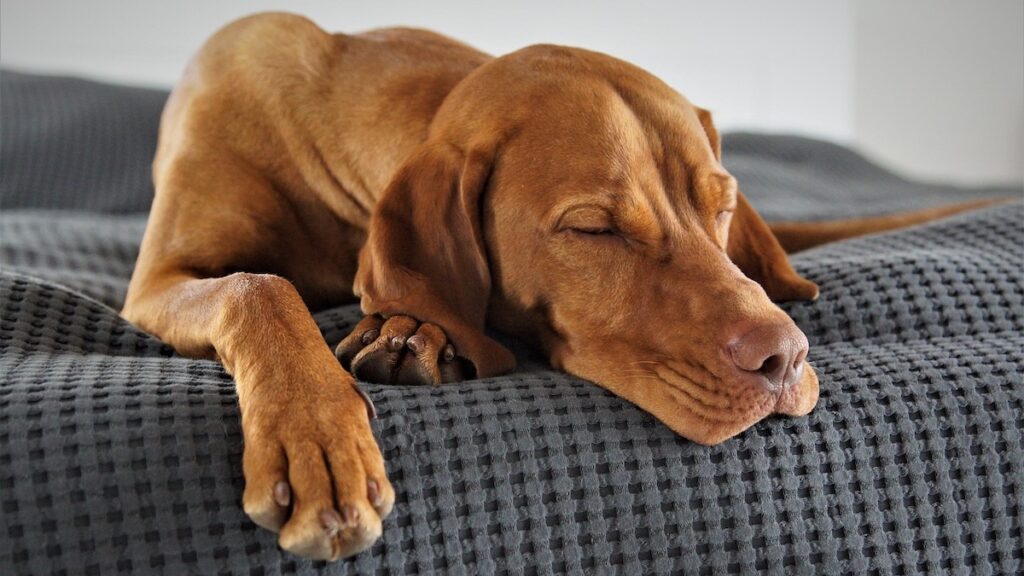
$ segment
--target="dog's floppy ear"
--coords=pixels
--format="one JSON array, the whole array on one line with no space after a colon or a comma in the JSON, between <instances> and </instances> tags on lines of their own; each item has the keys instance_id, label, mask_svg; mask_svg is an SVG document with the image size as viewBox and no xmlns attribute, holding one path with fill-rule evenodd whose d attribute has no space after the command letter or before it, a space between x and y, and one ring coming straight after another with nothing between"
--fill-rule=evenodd
<instances>
[{"instance_id":1,"label":"dog's floppy ear","mask_svg":"<svg viewBox=\"0 0 1024 576\"><path fill-rule=\"evenodd\" d=\"M737 192L737 205L732 218L728 235L727 252L731 260L748 277L761 285L771 300L778 302L794 300L815 300L820 292L816 284L800 276L792 267L784 250L767 225L741 192ZM698 107L697 113L717 160L721 161L721 143L719 134L712 121L710 112Z\"/></svg>"},{"instance_id":2,"label":"dog's floppy ear","mask_svg":"<svg viewBox=\"0 0 1024 576\"><path fill-rule=\"evenodd\" d=\"M484 325L491 289L491 277L480 219L482 197L490 173L492 154L478 151L465 153L446 143L427 142L414 151L394 177L378 203L371 219L367 241L361 252L354 286L365 314L406 315L442 326L455 348L457 355L472 364L476 377L487 377L514 370L515 360L511 352L484 334Z\"/></svg>"},{"instance_id":3,"label":"dog's floppy ear","mask_svg":"<svg viewBox=\"0 0 1024 576\"><path fill-rule=\"evenodd\" d=\"M800 276L792 267L785 252L767 225L742 194L738 192L737 205L733 215L728 236L727 253L731 260L749 278L759 283L772 301L779 302L794 300L815 300L818 296L819 290L816 284Z\"/></svg>"}]
</instances>

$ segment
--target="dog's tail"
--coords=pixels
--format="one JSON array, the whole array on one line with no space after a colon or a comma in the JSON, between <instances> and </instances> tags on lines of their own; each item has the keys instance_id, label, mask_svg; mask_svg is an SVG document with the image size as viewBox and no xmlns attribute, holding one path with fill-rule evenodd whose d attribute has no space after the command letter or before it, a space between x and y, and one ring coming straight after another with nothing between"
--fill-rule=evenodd
<instances>
[{"instance_id":1,"label":"dog's tail","mask_svg":"<svg viewBox=\"0 0 1024 576\"><path fill-rule=\"evenodd\" d=\"M767 223L787 253L794 253L826 243L923 223L1012 199L1004 197L971 201L910 212L874 217L846 219L817 222L798 222L784 221Z\"/></svg>"}]
</instances>

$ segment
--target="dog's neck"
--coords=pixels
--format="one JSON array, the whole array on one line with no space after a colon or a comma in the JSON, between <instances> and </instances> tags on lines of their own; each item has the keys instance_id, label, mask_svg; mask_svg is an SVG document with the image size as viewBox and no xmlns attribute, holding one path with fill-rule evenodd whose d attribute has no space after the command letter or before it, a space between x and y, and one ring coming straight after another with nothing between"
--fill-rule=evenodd
<instances>
[{"instance_id":1,"label":"dog's neck","mask_svg":"<svg viewBox=\"0 0 1024 576\"><path fill-rule=\"evenodd\" d=\"M432 120L446 97L459 82L490 57L468 49L447 54L444 62L423 62L394 58L383 61L371 80L358 90L327 90L334 104L329 108L340 111L335 117L307 128L313 150L322 161L312 163L312 170L303 170L303 178L338 216L361 227L367 223L369 215L401 164L427 138Z\"/></svg>"}]
</instances>

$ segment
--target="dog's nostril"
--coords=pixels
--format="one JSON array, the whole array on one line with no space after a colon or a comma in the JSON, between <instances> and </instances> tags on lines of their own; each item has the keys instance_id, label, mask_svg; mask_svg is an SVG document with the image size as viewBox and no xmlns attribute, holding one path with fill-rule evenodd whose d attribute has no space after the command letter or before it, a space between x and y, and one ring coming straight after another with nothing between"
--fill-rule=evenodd
<instances>
[{"instance_id":1,"label":"dog's nostril","mask_svg":"<svg viewBox=\"0 0 1024 576\"><path fill-rule=\"evenodd\" d=\"M781 354L776 354L770 356L764 360L760 368L755 371L765 378L773 386L783 385L787 370L789 366L788 358Z\"/></svg>"},{"instance_id":2,"label":"dog's nostril","mask_svg":"<svg viewBox=\"0 0 1024 576\"><path fill-rule=\"evenodd\" d=\"M744 374L743 379L770 390L777 390L788 386L799 380L807 350L806 338L793 323L777 323L758 326L734 340L728 345L727 349L735 366Z\"/></svg>"},{"instance_id":3,"label":"dog's nostril","mask_svg":"<svg viewBox=\"0 0 1024 576\"><path fill-rule=\"evenodd\" d=\"M783 359L778 355L773 355L764 360L762 366L756 371L763 375L770 378L774 378L779 368L783 363Z\"/></svg>"},{"instance_id":4,"label":"dog's nostril","mask_svg":"<svg viewBox=\"0 0 1024 576\"><path fill-rule=\"evenodd\" d=\"M791 372L790 384L794 384L800 381L802 377L804 368L803 362L802 358L794 363L793 368Z\"/></svg>"}]
</instances>

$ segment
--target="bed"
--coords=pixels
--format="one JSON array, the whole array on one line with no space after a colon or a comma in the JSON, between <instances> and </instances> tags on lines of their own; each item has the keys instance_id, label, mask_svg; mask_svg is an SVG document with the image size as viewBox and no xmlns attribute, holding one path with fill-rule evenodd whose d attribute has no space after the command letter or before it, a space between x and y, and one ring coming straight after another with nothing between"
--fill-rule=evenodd
<instances>
[{"instance_id":1,"label":"bed","mask_svg":"<svg viewBox=\"0 0 1024 576\"><path fill-rule=\"evenodd\" d=\"M0 82L0 574L519 574L600 573L650 574L1021 573L1024 569L1024 227L1024 190L1020 187L966 188L905 180L847 147L796 136L734 133L724 136L724 162L765 217L797 220L869 215L985 197L1012 197L1013 201L917 227L820 247L793 257L795 268L822 287L819 301L785 305L811 341L810 359L821 380L821 402L807 418L769 418L733 439L709 449L680 438L641 410L585 381L551 370L533 351L511 340L521 367L508 376L435 387L362 385L380 412L374 425L398 498L381 539L370 551L337 563L311 562L279 551L273 534L258 528L242 513L241 435L233 382L217 363L186 359L118 317L152 196L149 169L166 92L4 70ZM316 314L324 338L336 343L360 317L355 305Z\"/></svg>"}]
</instances>

